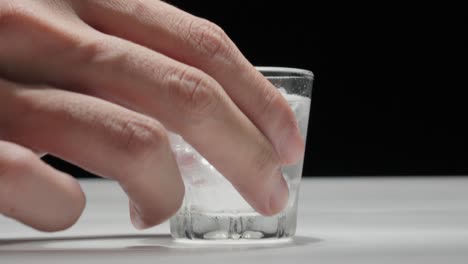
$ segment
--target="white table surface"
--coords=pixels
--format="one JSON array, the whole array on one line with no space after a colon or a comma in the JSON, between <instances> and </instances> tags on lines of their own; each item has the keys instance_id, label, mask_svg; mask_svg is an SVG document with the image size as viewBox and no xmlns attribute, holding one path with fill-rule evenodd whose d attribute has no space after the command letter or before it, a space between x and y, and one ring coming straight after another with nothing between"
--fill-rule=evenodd
<instances>
[{"instance_id":1,"label":"white table surface","mask_svg":"<svg viewBox=\"0 0 468 264\"><path fill-rule=\"evenodd\" d=\"M170 239L168 223L145 231L135 231L128 220L127 199L114 182L103 180L86 180L81 183L87 195L87 206L83 215L77 224L69 230L51 234L40 233L0 216L0 263L224 263L363 263L468 263L468 178L458 177L446 178L438 177L422 178L317 178L303 180L301 193L297 237L288 244L217 245L204 246L175 243Z\"/></svg>"}]
</instances>

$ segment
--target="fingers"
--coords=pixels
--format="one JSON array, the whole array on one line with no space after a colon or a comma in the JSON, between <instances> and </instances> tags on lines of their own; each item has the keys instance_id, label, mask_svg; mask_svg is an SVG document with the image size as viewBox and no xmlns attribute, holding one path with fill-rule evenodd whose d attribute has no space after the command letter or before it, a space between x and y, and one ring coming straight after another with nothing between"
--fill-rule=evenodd
<instances>
[{"instance_id":1,"label":"fingers","mask_svg":"<svg viewBox=\"0 0 468 264\"><path fill-rule=\"evenodd\" d=\"M86 21L93 26L104 32L124 38L148 47L177 60L200 69L212 76L226 91L236 104L273 143L284 163L293 163L298 161L304 153L304 143L299 131L294 115L287 103L274 86L269 83L243 56L223 31L214 24L186 13L162 1L145 0L141 1L131 1L119 0L117 1L79 1L78 8L78 14Z\"/></svg>"},{"instance_id":2,"label":"fingers","mask_svg":"<svg viewBox=\"0 0 468 264\"><path fill-rule=\"evenodd\" d=\"M0 131L0 138L19 143L33 149L47 152L67 160L99 175L115 179L119 182L140 213L137 218L132 218L136 227L141 228L152 226L169 218L179 207L183 199L184 187L164 129L157 121L96 98L75 93L47 88L33 89L24 86L20 87L8 82L0 82L0 121L3 125ZM22 116L21 123L16 119Z\"/></svg>"},{"instance_id":3,"label":"fingers","mask_svg":"<svg viewBox=\"0 0 468 264\"><path fill-rule=\"evenodd\" d=\"M0 213L17 220L27 225L43 231L55 231L62 230L69 227L75 223L83 211L85 203L85 198L77 182L71 177L65 174L55 170L44 163L31 151L21 146L10 143L4 141L0 141Z\"/></svg>"},{"instance_id":4,"label":"fingers","mask_svg":"<svg viewBox=\"0 0 468 264\"><path fill-rule=\"evenodd\" d=\"M7 68L6 72L14 72L10 76L18 77L26 71L37 77L37 81L44 82L108 100L153 117L169 129L181 135L191 144L224 175L228 178L249 203L262 214L270 215L278 212L286 205L288 190L280 171L281 160L270 142L245 115L229 97L218 82L200 70L183 64L144 47L125 40L100 33L90 28L86 30L74 25L65 30L54 21L46 21L47 31L35 24L25 28L18 26L22 34L8 34L9 46L0 41L0 58L8 65L16 63L14 67ZM14 43L33 43L35 51L23 52L15 47ZM32 53L36 57L33 64L28 58ZM113 114L106 116L117 116Z\"/></svg>"},{"instance_id":5,"label":"fingers","mask_svg":"<svg viewBox=\"0 0 468 264\"><path fill-rule=\"evenodd\" d=\"M98 59L79 67L78 77L92 94L115 102L151 116L162 122L169 129L181 135L231 181L238 190L255 209L264 214L274 214L280 211L287 202L287 188L280 172L281 162L274 148L268 140L236 106L217 82L200 70L184 65L150 50L120 39L110 38L97 45L102 52ZM263 191L259 192L259 185ZM105 59L101 60L101 54Z\"/></svg>"},{"instance_id":6,"label":"fingers","mask_svg":"<svg viewBox=\"0 0 468 264\"><path fill-rule=\"evenodd\" d=\"M120 104L153 117L162 122L169 129L181 135L221 172L226 176L253 207L263 214L270 215L279 212L286 204L288 191L280 171L281 163L276 151L268 140L236 106L230 99L218 83L200 70L184 65L150 50L120 39L110 38L98 44L102 53L94 60L78 67L75 72L84 85L91 94ZM259 193L259 186L263 190Z\"/></svg>"}]
</instances>

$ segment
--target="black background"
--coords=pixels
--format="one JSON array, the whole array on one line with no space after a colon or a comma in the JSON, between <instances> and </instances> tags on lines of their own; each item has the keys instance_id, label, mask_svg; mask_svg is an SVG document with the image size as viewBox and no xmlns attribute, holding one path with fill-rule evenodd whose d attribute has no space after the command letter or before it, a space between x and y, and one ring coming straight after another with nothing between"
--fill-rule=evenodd
<instances>
[{"instance_id":1,"label":"black background","mask_svg":"<svg viewBox=\"0 0 468 264\"><path fill-rule=\"evenodd\" d=\"M304 175L318 176L389 175L468 175L467 131L464 127L467 120L466 98L467 57L466 20L461 8L426 4L413 7L403 4L339 4L327 5L320 1L282 1L184 1L169 1L186 11L213 21L222 27L254 65L298 67L312 70L316 77L314 85ZM83 171L51 157L45 157L51 164L78 176L90 176Z\"/></svg>"}]
</instances>

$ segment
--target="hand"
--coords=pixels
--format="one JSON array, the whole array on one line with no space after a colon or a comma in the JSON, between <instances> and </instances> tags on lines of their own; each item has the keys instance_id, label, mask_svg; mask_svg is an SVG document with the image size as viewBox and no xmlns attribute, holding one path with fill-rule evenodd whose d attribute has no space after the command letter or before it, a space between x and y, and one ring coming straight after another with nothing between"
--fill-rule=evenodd
<instances>
[{"instance_id":1,"label":"hand","mask_svg":"<svg viewBox=\"0 0 468 264\"><path fill-rule=\"evenodd\" d=\"M80 166L98 175L117 180L129 197L132 222L139 228L150 227L165 220L179 209L184 193L183 183L168 142L167 129L180 134L226 176L249 203L259 212L265 215L275 214L285 206L288 195L287 186L280 174L281 165L295 162L303 155L304 147L293 113L281 95L244 57L222 30L211 22L195 17L161 1L149 0L0 0L0 212L40 230L52 231L67 228L77 220L83 210L85 198L77 182L71 177L53 169L41 161L32 151L50 153Z\"/></svg>"}]
</instances>

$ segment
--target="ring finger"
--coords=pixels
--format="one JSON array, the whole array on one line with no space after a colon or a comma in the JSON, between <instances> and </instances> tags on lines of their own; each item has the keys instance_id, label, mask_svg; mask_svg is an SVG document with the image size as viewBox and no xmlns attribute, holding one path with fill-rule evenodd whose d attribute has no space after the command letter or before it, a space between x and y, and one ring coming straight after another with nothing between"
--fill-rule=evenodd
<instances>
[{"instance_id":1,"label":"ring finger","mask_svg":"<svg viewBox=\"0 0 468 264\"><path fill-rule=\"evenodd\" d=\"M47 152L65 159L99 175L115 179L119 182L140 214L138 218L132 218L135 225L141 228L157 224L171 216L180 206L183 196L184 190L180 175L170 147L164 127L154 120L121 107L93 97L45 87L33 88L0 80L0 124L1 122L0 138L21 144L35 150Z\"/></svg>"}]
</instances>

